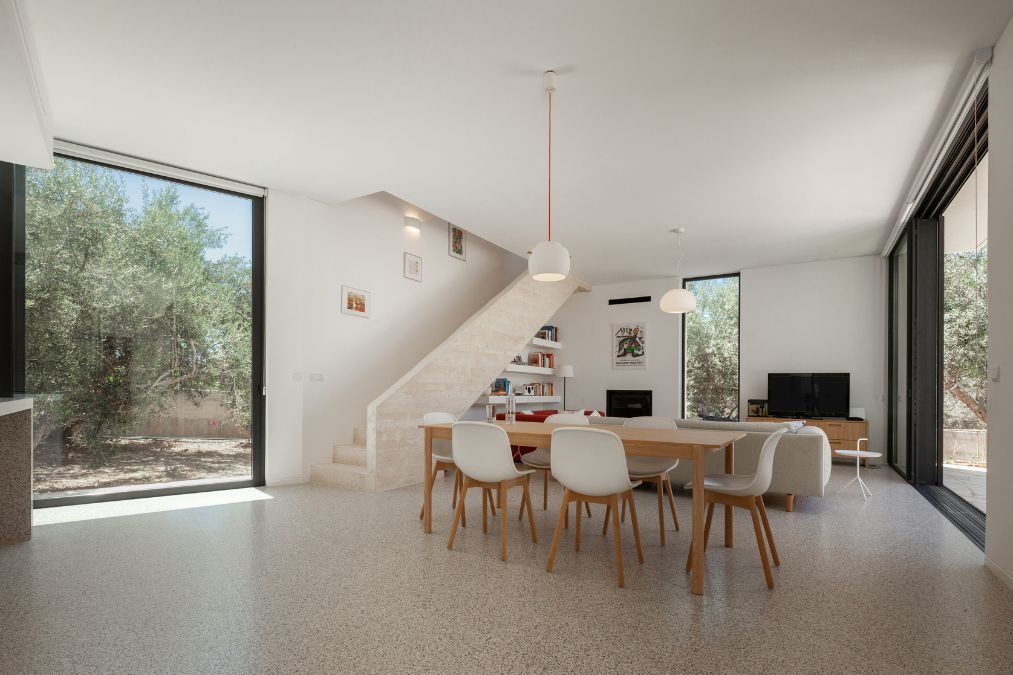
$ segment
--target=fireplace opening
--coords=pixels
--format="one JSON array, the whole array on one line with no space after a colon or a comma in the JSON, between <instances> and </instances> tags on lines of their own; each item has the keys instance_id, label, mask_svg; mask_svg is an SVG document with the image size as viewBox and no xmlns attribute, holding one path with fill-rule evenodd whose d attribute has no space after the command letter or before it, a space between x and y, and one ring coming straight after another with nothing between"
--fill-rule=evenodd
<instances>
[{"instance_id":1,"label":"fireplace opening","mask_svg":"<svg viewBox=\"0 0 1013 675\"><path fill-rule=\"evenodd\" d=\"M612 417L632 417L649 416L653 415L652 400L652 390L607 390L606 405L606 415Z\"/></svg>"}]
</instances>

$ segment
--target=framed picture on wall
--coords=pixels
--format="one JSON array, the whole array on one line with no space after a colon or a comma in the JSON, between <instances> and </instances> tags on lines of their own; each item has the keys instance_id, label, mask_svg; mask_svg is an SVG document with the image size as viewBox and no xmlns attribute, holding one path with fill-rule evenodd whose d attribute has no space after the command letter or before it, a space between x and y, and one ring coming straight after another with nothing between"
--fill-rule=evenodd
<instances>
[{"instance_id":1,"label":"framed picture on wall","mask_svg":"<svg viewBox=\"0 0 1013 675\"><path fill-rule=\"evenodd\" d=\"M406 252L404 252L403 273L405 278L420 282L422 281L422 257Z\"/></svg>"},{"instance_id":2,"label":"framed picture on wall","mask_svg":"<svg viewBox=\"0 0 1013 675\"><path fill-rule=\"evenodd\" d=\"M450 256L462 260L466 260L466 234L464 230L458 227L448 223L448 252Z\"/></svg>"},{"instance_id":3,"label":"framed picture on wall","mask_svg":"<svg viewBox=\"0 0 1013 675\"><path fill-rule=\"evenodd\" d=\"M647 359L646 321L632 321L612 324L612 367L616 370L647 369Z\"/></svg>"},{"instance_id":4,"label":"framed picture on wall","mask_svg":"<svg viewBox=\"0 0 1013 675\"><path fill-rule=\"evenodd\" d=\"M342 285L341 290L341 311L344 313L365 318L370 317L371 302L370 293L362 290Z\"/></svg>"}]
</instances>

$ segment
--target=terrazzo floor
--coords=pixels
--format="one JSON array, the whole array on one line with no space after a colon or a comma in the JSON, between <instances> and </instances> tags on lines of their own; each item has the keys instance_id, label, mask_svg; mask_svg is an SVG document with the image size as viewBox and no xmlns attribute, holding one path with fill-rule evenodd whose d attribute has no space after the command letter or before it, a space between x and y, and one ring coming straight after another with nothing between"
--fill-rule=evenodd
<instances>
[{"instance_id":1,"label":"terrazzo floor","mask_svg":"<svg viewBox=\"0 0 1013 675\"><path fill-rule=\"evenodd\" d=\"M196 499L162 498L113 512L96 506L40 511L32 541L0 549L0 673L465 672L773 672L982 673L1013 672L1013 593L983 566L983 554L889 468L862 471L875 496L866 504L854 486L838 497L835 490L854 475L850 465L835 465L826 498L800 500L794 513L785 513L781 499L770 499L768 510L782 559L772 592L765 587L747 513L736 514L737 547L725 550L718 518L707 555L706 596L691 596L683 569L689 542L690 501L686 492L676 498L684 528L659 547L656 502L651 492L636 493L647 561L638 566L628 525L624 526L626 589L615 586L612 540L600 537L601 506L584 531L582 553L573 552L573 529L564 534L554 573L544 571L560 491L553 489L548 513L540 510L540 481L535 491L539 544L534 544L515 518L520 492L512 494L508 562L499 561L499 529L481 533L478 493L469 498L470 526L460 532L455 550L447 551L450 479L438 481L433 535L423 535L417 517L421 487L368 495L309 485L252 490Z\"/></svg>"}]
</instances>

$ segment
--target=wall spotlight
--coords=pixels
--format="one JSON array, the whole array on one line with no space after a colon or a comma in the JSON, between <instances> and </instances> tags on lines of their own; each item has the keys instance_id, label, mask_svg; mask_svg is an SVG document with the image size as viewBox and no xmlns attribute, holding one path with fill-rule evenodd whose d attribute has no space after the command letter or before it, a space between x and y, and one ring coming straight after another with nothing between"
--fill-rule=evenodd
<instances>
[{"instance_id":1,"label":"wall spotlight","mask_svg":"<svg viewBox=\"0 0 1013 675\"><path fill-rule=\"evenodd\" d=\"M416 217L406 216L404 219L404 226L407 233L413 236L419 236L421 232L422 221Z\"/></svg>"}]
</instances>

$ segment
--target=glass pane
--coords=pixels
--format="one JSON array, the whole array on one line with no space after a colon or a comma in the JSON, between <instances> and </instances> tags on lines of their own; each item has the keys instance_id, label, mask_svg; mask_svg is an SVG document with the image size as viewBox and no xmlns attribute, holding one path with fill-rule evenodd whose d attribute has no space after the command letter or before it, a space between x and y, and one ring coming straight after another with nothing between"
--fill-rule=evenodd
<instances>
[{"instance_id":1,"label":"glass pane","mask_svg":"<svg viewBox=\"0 0 1013 675\"><path fill-rule=\"evenodd\" d=\"M984 512L986 475L988 306L987 299L987 192L988 158L987 154L944 211L943 312L943 337L944 357L943 378L943 484Z\"/></svg>"},{"instance_id":2,"label":"glass pane","mask_svg":"<svg viewBox=\"0 0 1013 675\"><path fill-rule=\"evenodd\" d=\"M892 355L893 370L891 374L892 410L892 434L890 449L892 464L906 476L908 472L908 395L909 389L908 366L908 303L909 299L908 278L908 244L906 234L892 254L891 267L893 295L892 300Z\"/></svg>"},{"instance_id":3,"label":"glass pane","mask_svg":"<svg viewBox=\"0 0 1013 675\"><path fill-rule=\"evenodd\" d=\"M214 482L251 478L252 268L252 200L71 159L57 158L53 170L28 169L26 191L26 391L35 396L35 497L151 486L184 481Z\"/></svg>"},{"instance_id":4,"label":"glass pane","mask_svg":"<svg viewBox=\"0 0 1013 675\"><path fill-rule=\"evenodd\" d=\"M697 309L685 315L686 326L684 351L685 357L685 416L719 420L739 420L739 296L740 280L738 276L723 277L687 281L686 286L697 299Z\"/></svg>"}]
</instances>

